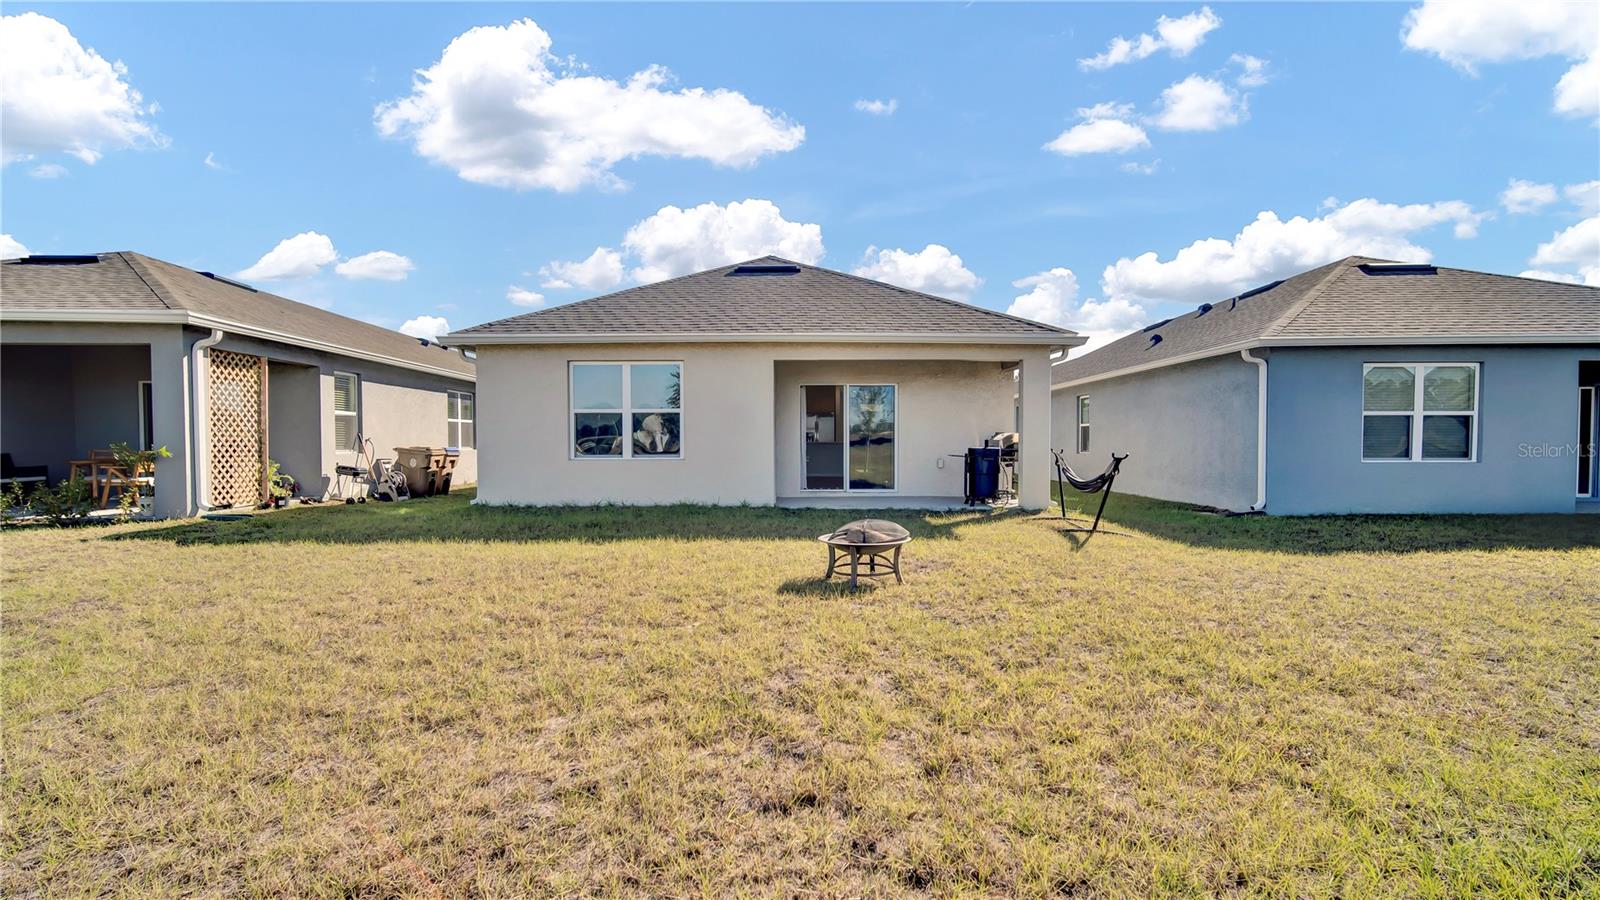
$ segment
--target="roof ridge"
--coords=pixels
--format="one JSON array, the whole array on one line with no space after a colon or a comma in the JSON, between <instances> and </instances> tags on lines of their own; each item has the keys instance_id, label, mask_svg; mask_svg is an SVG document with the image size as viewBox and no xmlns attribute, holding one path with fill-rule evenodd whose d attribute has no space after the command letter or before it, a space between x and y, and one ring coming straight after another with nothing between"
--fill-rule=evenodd
<instances>
[{"instance_id":1,"label":"roof ridge","mask_svg":"<svg viewBox=\"0 0 1600 900\"><path fill-rule=\"evenodd\" d=\"M1329 270L1297 301L1259 332L1259 337L1264 338L1276 335L1294 321L1322 292L1334 280L1359 263L1352 263L1353 260L1368 260L1373 258L1352 255L1325 265ZM1314 269L1300 274L1310 274Z\"/></svg>"},{"instance_id":2,"label":"roof ridge","mask_svg":"<svg viewBox=\"0 0 1600 900\"><path fill-rule=\"evenodd\" d=\"M915 296L975 311L1031 326L1044 328L1067 335L1077 335L1077 332L1018 316L990 309L973 304L912 289L886 282L836 270L821 266L812 265L808 268L848 279L886 287Z\"/></svg>"},{"instance_id":3,"label":"roof ridge","mask_svg":"<svg viewBox=\"0 0 1600 900\"><path fill-rule=\"evenodd\" d=\"M165 283L155 271L144 265L144 258L135 251L114 251L113 255L118 256L164 306L170 309L188 309L177 301L171 286Z\"/></svg>"}]
</instances>

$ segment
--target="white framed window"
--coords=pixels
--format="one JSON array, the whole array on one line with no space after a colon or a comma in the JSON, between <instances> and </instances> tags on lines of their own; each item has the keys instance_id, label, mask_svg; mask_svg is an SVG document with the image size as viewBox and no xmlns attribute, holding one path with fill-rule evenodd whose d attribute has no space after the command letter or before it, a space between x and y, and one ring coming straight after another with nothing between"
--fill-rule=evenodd
<instances>
[{"instance_id":1,"label":"white framed window","mask_svg":"<svg viewBox=\"0 0 1600 900\"><path fill-rule=\"evenodd\" d=\"M1428 363L1368 363L1363 365L1362 440L1361 458L1365 462L1476 462L1480 364L1465 362L1432 362Z\"/></svg>"},{"instance_id":2,"label":"white framed window","mask_svg":"<svg viewBox=\"0 0 1600 900\"><path fill-rule=\"evenodd\" d=\"M1076 441L1076 453L1087 453L1090 448L1090 397L1086 395L1079 395L1076 399L1077 432Z\"/></svg>"},{"instance_id":3,"label":"white framed window","mask_svg":"<svg viewBox=\"0 0 1600 900\"><path fill-rule=\"evenodd\" d=\"M475 448L475 397L472 392L454 391L447 391L447 446L458 448Z\"/></svg>"},{"instance_id":4,"label":"white framed window","mask_svg":"<svg viewBox=\"0 0 1600 900\"><path fill-rule=\"evenodd\" d=\"M569 444L572 459L614 458L619 459L682 459L683 420L682 361L573 362L569 362Z\"/></svg>"},{"instance_id":5,"label":"white framed window","mask_svg":"<svg viewBox=\"0 0 1600 900\"><path fill-rule=\"evenodd\" d=\"M358 449L356 443L360 430L360 377L354 373L334 372L334 438L336 453L355 453Z\"/></svg>"}]
</instances>

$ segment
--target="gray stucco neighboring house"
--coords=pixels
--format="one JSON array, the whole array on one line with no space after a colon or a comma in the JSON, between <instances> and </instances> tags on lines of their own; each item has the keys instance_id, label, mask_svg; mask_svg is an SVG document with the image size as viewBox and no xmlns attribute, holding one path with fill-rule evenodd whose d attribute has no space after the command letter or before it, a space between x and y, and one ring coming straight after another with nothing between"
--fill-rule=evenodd
<instances>
[{"instance_id":1,"label":"gray stucco neighboring house","mask_svg":"<svg viewBox=\"0 0 1600 900\"><path fill-rule=\"evenodd\" d=\"M1350 257L1196 309L1053 367L1054 441L1080 473L1101 469L1113 451L1132 454L1116 484L1130 493L1233 510L1286 514L1600 511L1600 475L1594 454L1600 380L1600 289L1434 266Z\"/></svg>"},{"instance_id":2,"label":"gray stucco neighboring house","mask_svg":"<svg viewBox=\"0 0 1600 900\"><path fill-rule=\"evenodd\" d=\"M371 439L378 456L392 457L396 446L457 446L462 448L454 483L476 481L474 363L461 352L131 251L78 256L33 256L0 262L0 444L16 466L46 466L53 481L68 477L68 462L115 443L168 448L173 457L157 463L154 488L156 514L176 517L208 508L252 504L259 499L262 457L271 457L300 482L303 495L324 496L335 486L335 465L356 462L355 435Z\"/></svg>"}]
</instances>

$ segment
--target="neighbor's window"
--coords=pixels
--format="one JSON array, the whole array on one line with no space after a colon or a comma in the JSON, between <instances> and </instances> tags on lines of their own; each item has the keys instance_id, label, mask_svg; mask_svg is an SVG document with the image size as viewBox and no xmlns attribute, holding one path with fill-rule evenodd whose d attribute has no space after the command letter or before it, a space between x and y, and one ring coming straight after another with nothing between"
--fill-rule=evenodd
<instances>
[{"instance_id":1,"label":"neighbor's window","mask_svg":"<svg viewBox=\"0 0 1600 900\"><path fill-rule=\"evenodd\" d=\"M358 450L356 443L360 427L359 419L360 407L360 377L350 373L334 372L334 436L337 452L354 452Z\"/></svg>"},{"instance_id":2,"label":"neighbor's window","mask_svg":"<svg viewBox=\"0 0 1600 900\"><path fill-rule=\"evenodd\" d=\"M677 362L573 362L570 367L570 402L571 437L574 457L657 458L681 458L682 414L682 364Z\"/></svg>"},{"instance_id":3,"label":"neighbor's window","mask_svg":"<svg viewBox=\"0 0 1600 900\"><path fill-rule=\"evenodd\" d=\"M1087 453L1090 448L1090 398L1086 395L1077 396L1077 444L1076 449L1078 453Z\"/></svg>"},{"instance_id":4,"label":"neighbor's window","mask_svg":"<svg viewBox=\"0 0 1600 900\"><path fill-rule=\"evenodd\" d=\"M1365 364L1363 372L1363 414L1362 459L1366 461L1470 461L1475 460L1479 367L1476 363Z\"/></svg>"},{"instance_id":5,"label":"neighbor's window","mask_svg":"<svg viewBox=\"0 0 1600 900\"><path fill-rule=\"evenodd\" d=\"M474 394L470 392L447 391L447 400L448 446L459 448L475 448L475 425Z\"/></svg>"}]
</instances>

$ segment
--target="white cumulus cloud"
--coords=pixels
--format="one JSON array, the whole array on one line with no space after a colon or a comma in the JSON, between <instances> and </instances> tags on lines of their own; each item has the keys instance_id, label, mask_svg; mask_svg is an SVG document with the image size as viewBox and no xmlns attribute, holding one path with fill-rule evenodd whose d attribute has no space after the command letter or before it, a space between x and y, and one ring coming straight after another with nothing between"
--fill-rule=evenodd
<instances>
[{"instance_id":1,"label":"white cumulus cloud","mask_svg":"<svg viewBox=\"0 0 1600 900\"><path fill-rule=\"evenodd\" d=\"M1569 0L1427 0L1407 14L1401 35L1405 47L1432 54L1474 75L1478 65L1556 56L1576 61L1556 86L1552 106L1560 113L1576 117L1600 116L1600 67L1594 58L1600 43L1600 5Z\"/></svg>"},{"instance_id":2,"label":"white cumulus cloud","mask_svg":"<svg viewBox=\"0 0 1600 900\"><path fill-rule=\"evenodd\" d=\"M108 150L148 145L163 146L167 141L147 118L155 112L155 104L146 105L141 94L126 81L127 70L121 61L108 61L91 48L84 48L62 23L37 13L0 17L0 110L0 164L60 151L92 165Z\"/></svg>"},{"instance_id":3,"label":"white cumulus cloud","mask_svg":"<svg viewBox=\"0 0 1600 900\"><path fill-rule=\"evenodd\" d=\"M338 256L330 237L314 231L308 231L283 240L265 254L255 264L235 274L241 280L272 280L307 277L317 273L323 267L337 260Z\"/></svg>"},{"instance_id":4,"label":"white cumulus cloud","mask_svg":"<svg viewBox=\"0 0 1600 900\"><path fill-rule=\"evenodd\" d=\"M436 342L440 336L449 333L450 329L447 319L443 317L425 315L421 315L414 318L406 320L399 329L401 333L414 337Z\"/></svg>"},{"instance_id":5,"label":"white cumulus cloud","mask_svg":"<svg viewBox=\"0 0 1600 900\"><path fill-rule=\"evenodd\" d=\"M623 184L611 169L622 160L645 155L702 159L721 166L749 166L764 155L792 150L804 141L805 128L729 89L670 88L671 74L659 65L645 68L622 82L586 73L577 63L551 55L551 37L529 18L506 25L475 27L453 39L434 64L415 73L411 94L379 105L374 112L375 125L382 135L410 137L418 154L449 167L465 180L501 187L569 191L592 185L619 187Z\"/></svg>"},{"instance_id":6,"label":"white cumulus cloud","mask_svg":"<svg viewBox=\"0 0 1600 900\"><path fill-rule=\"evenodd\" d=\"M611 248L599 247L588 257L581 261L553 261L541 267L538 273L545 279L540 286L551 289L568 289L576 287L591 290L607 290L621 283L624 277L624 265L621 253Z\"/></svg>"},{"instance_id":7,"label":"white cumulus cloud","mask_svg":"<svg viewBox=\"0 0 1600 900\"><path fill-rule=\"evenodd\" d=\"M1143 128L1131 121L1132 107L1126 104L1101 103L1094 106L1077 109L1080 123L1066 129L1043 148L1067 156L1112 152L1121 153L1149 145L1149 139Z\"/></svg>"},{"instance_id":8,"label":"white cumulus cloud","mask_svg":"<svg viewBox=\"0 0 1600 900\"><path fill-rule=\"evenodd\" d=\"M1159 107L1151 121L1158 128L1171 131L1210 131L1237 124L1246 114L1245 103L1242 97L1215 79L1197 75L1192 75L1163 89Z\"/></svg>"},{"instance_id":9,"label":"white cumulus cloud","mask_svg":"<svg viewBox=\"0 0 1600 900\"><path fill-rule=\"evenodd\" d=\"M1239 72L1235 79L1236 83L1242 87L1259 87L1271 80L1267 70L1269 65L1268 61L1251 55L1236 53L1230 56L1229 63L1239 67Z\"/></svg>"},{"instance_id":10,"label":"white cumulus cloud","mask_svg":"<svg viewBox=\"0 0 1600 900\"><path fill-rule=\"evenodd\" d=\"M1078 60L1080 68L1086 71L1104 70L1117 65L1142 60L1165 48L1172 57L1185 57L1201 44L1209 33L1221 26L1222 20L1206 6L1197 11L1178 18L1158 17L1154 34L1142 33L1132 39L1119 36L1112 39L1103 53Z\"/></svg>"},{"instance_id":11,"label":"white cumulus cloud","mask_svg":"<svg viewBox=\"0 0 1600 900\"><path fill-rule=\"evenodd\" d=\"M1526 270L1519 273L1519 277L1537 279L1561 283L1594 286L1600 286L1600 266L1594 266L1586 269L1582 275L1544 270Z\"/></svg>"},{"instance_id":12,"label":"white cumulus cloud","mask_svg":"<svg viewBox=\"0 0 1600 900\"><path fill-rule=\"evenodd\" d=\"M784 218L778 206L766 199L747 199L722 206L711 201L686 209L668 205L630 228L622 241L623 248L638 262L629 273L637 282L648 283L765 255L774 255L806 264L817 264L824 254L820 224L792 222Z\"/></svg>"},{"instance_id":13,"label":"white cumulus cloud","mask_svg":"<svg viewBox=\"0 0 1600 900\"><path fill-rule=\"evenodd\" d=\"M1594 215L1556 233L1550 241L1539 244L1529 262L1536 267L1575 268L1578 275L1564 277L1547 269L1530 277L1550 277L1554 280L1565 280L1592 285L1600 285L1600 215Z\"/></svg>"},{"instance_id":14,"label":"white cumulus cloud","mask_svg":"<svg viewBox=\"0 0 1600 900\"><path fill-rule=\"evenodd\" d=\"M1124 299L1100 301L1090 298L1079 300L1079 283L1071 269L1056 267L1043 272L1013 281L1013 286L1028 291L1016 297L1006 311L1010 314L1070 329L1090 338L1084 347L1092 349L1141 326L1148 316L1142 306Z\"/></svg>"},{"instance_id":15,"label":"white cumulus cloud","mask_svg":"<svg viewBox=\"0 0 1600 900\"><path fill-rule=\"evenodd\" d=\"M1366 255L1403 261L1427 262L1433 253L1411 240L1420 233L1450 223L1457 238L1473 237L1485 214L1460 201L1399 205L1361 198L1344 205L1335 204L1318 217L1295 216L1284 221L1273 211L1263 211L1231 239L1211 238L1195 241L1164 261L1153 251L1121 258L1104 270L1101 289L1108 298L1135 301L1198 302L1212 300L1351 255Z\"/></svg>"},{"instance_id":16,"label":"white cumulus cloud","mask_svg":"<svg viewBox=\"0 0 1600 900\"><path fill-rule=\"evenodd\" d=\"M353 279L395 281L404 280L415 267L410 258L389 251L378 250L340 262L335 267L335 272L344 277Z\"/></svg>"},{"instance_id":17,"label":"white cumulus cloud","mask_svg":"<svg viewBox=\"0 0 1600 900\"><path fill-rule=\"evenodd\" d=\"M30 251L10 234L0 234L0 259L10 259L24 257L30 255Z\"/></svg>"},{"instance_id":18,"label":"white cumulus cloud","mask_svg":"<svg viewBox=\"0 0 1600 900\"><path fill-rule=\"evenodd\" d=\"M1600 213L1600 179L1566 186L1563 190L1563 195L1578 208L1580 214L1589 215Z\"/></svg>"},{"instance_id":19,"label":"white cumulus cloud","mask_svg":"<svg viewBox=\"0 0 1600 900\"><path fill-rule=\"evenodd\" d=\"M1557 200L1557 193L1554 185L1512 178L1507 187L1500 195L1499 199L1502 206L1508 213L1515 214L1533 213Z\"/></svg>"},{"instance_id":20,"label":"white cumulus cloud","mask_svg":"<svg viewBox=\"0 0 1600 900\"><path fill-rule=\"evenodd\" d=\"M65 166L55 163L43 163L34 167L29 171L29 175L34 178L47 180L60 178L69 174L69 170Z\"/></svg>"},{"instance_id":21,"label":"white cumulus cloud","mask_svg":"<svg viewBox=\"0 0 1600 900\"><path fill-rule=\"evenodd\" d=\"M852 270L853 274L934 295L965 301L983 280L965 267L960 257L943 245L929 243L922 250L914 252L898 249L881 249L870 246L864 253L862 263Z\"/></svg>"},{"instance_id":22,"label":"white cumulus cloud","mask_svg":"<svg viewBox=\"0 0 1600 900\"><path fill-rule=\"evenodd\" d=\"M507 288L506 297L513 305L524 307L537 307L543 305L545 298L543 294L516 285L512 285Z\"/></svg>"},{"instance_id":23,"label":"white cumulus cloud","mask_svg":"<svg viewBox=\"0 0 1600 900\"><path fill-rule=\"evenodd\" d=\"M882 116L893 115L898 108L898 101L894 98L884 99L859 99L853 104L856 110L873 115Z\"/></svg>"}]
</instances>

